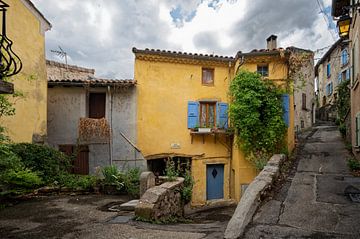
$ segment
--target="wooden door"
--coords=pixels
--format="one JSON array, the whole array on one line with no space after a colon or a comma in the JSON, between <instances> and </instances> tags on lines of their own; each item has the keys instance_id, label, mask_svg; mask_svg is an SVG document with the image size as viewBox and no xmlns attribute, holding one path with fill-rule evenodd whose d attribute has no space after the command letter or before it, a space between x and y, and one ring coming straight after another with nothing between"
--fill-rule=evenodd
<instances>
[{"instance_id":1,"label":"wooden door","mask_svg":"<svg viewBox=\"0 0 360 239\"><path fill-rule=\"evenodd\" d=\"M211 164L207 165L207 171L206 175L207 175L206 187L207 193L207 200L218 199L222 199L224 194L224 164Z\"/></svg>"}]
</instances>

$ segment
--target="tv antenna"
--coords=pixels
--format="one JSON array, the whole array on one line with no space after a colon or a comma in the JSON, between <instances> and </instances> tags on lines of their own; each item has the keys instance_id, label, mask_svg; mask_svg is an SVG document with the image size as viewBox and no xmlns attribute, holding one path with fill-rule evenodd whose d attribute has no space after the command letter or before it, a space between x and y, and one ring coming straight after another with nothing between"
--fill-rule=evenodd
<instances>
[{"instance_id":1,"label":"tv antenna","mask_svg":"<svg viewBox=\"0 0 360 239\"><path fill-rule=\"evenodd\" d=\"M64 58L65 59L65 63L67 66L67 53L59 46L58 45L59 50L49 50L54 53L61 58Z\"/></svg>"}]
</instances>

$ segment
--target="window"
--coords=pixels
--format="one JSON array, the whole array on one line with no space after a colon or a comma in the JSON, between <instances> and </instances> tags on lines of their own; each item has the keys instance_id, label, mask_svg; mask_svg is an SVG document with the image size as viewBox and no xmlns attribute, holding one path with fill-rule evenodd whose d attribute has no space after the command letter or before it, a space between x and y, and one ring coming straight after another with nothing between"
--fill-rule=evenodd
<instances>
[{"instance_id":1,"label":"window","mask_svg":"<svg viewBox=\"0 0 360 239\"><path fill-rule=\"evenodd\" d=\"M105 107L106 97L106 93L90 93L89 96L89 118L95 118L99 119L105 117Z\"/></svg>"},{"instance_id":2,"label":"window","mask_svg":"<svg viewBox=\"0 0 360 239\"><path fill-rule=\"evenodd\" d=\"M344 49L341 54L341 62L342 66L346 65L348 62L348 53L346 49Z\"/></svg>"},{"instance_id":3,"label":"window","mask_svg":"<svg viewBox=\"0 0 360 239\"><path fill-rule=\"evenodd\" d=\"M302 93L302 109L304 110L308 109L306 107L306 94L304 93Z\"/></svg>"},{"instance_id":4,"label":"window","mask_svg":"<svg viewBox=\"0 0 360 239\"><path fill-rule=\"evenodd\" d=\"M329 78L331 75L331 67L329 62L327 65L327 77Z\"/></svg>"},{"instance_id":5,"label":"window","mask_svg":"<svg viewBox=\"0 0 360 239\"><path fill-rule=\"evenodd\" d=\"M344 73L339 73L338 76L338 84L340 84L342 82L343 74Z\"/></svg>"},{"instance_id":6,"label":"window","mask_svg":"<svg viewBox=\"0 0 360 239\"><path fill-rule=\"evenodd\" d=\"M208 68L203 68L202 71L202 84L205 85L214 85L214 69Z\"/></svg>"},{"instance_id":7,"label":"window","mask_svg":"<svg viewBox=\"0 0 360 239\"><path fill-rule=\"evenodd\" d=\"M207 103L201 102L200 105L200 127L208 128L212 128L215 127L215 103Z\"/></svg>"},{"instance_id":8,"label":"window","mask_svg":"<svg viewBox=\"0 0 360 239\"><path fill-rule=\"evenodd\" d=\"M193 129L199 127L214 128L215 126L220 129L226 129L228 126L228 104L220 102L202 102L188 101L188 128Z\"/></svg>"},{"instance_id":9,"label":"window","mask_svg":"<svg viewBox=\"0 0 360 239\"><path fill-rule=\"evenodd\" d=\"M264 77L268 76L269 75L268 72L268 65L258 65L257 68L257 73Z\"/></svg>"},{"instance_id":10,"label":"window","mask_svg":"<svg viewBox=\"0 0 360 239\"><path fill-rule=\"evenodd\" d=\"M329 96L333 93L333 86L332 82L326 85L326 95Z\"/></svg>"}]
</instances>

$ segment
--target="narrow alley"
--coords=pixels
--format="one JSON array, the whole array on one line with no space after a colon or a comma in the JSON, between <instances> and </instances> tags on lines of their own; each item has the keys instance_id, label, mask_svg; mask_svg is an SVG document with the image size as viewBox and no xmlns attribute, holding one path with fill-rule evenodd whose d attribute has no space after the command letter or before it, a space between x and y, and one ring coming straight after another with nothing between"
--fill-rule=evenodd
<instances>
[{"instance_id":1,"label":"narrow alley","mask_svg":"<svg viewBox=\"0 0 360 239\"><path fill-rule=\"evenodd\" d=\"M248 227L245 234L245 238L360 238L360 223L359 219L360 211L360 204L352 201L346 194L360 188L360 179L352 176L347 166L347 158L351 157L346 149L337 127L330 125L323 125L315 128L306 138L298 153L299 160L295 175L289 178L280 191L270 200L263 205L254 217L253 222Z\"/></svg>"}]
</instances>

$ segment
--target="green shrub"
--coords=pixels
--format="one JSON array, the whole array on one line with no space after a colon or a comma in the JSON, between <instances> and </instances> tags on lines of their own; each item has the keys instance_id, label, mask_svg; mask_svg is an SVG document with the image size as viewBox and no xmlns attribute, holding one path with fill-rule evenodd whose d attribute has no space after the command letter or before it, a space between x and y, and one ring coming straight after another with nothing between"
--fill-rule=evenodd
<instances>
[{"instance_id":1,"label":"green shrub","mask_svg":"<svg viewBox=\"0 0 360 239\"><path fill-rule=\"evenodd\" d=\"M68 173L64 173L60 175L59 175L58 179L59 179L58 183L60 186L69 188L74 190L77 189L88 190L92 190L95 185L96 185L97 178L95 176L87 175L77 175Z\"/></svg>"},{"instance_id":2,"label":"green shrub","mask_svg":"<svg viewBox=\"0 0 360 239\"><path fill-rule=\"evenodd\" d=\"M339 126L341 122L339 118L336 118L335 123L335 124Z\"/></svg>"},{"instance_id":3,"label":"green shrub","mask_svg":"<svg viewBox=\"0 0 360 239\"><path fill-rule=\"evenodd\" d=\"M16 154L12 152L9 146L10 145L0 144L0 195L19 195L30 191L33 189L38 187L43 184L43 183L37 172L34 172L26 168L20 159Z\"/></svg>"},{"instance_id":4,"label":"green shrub","mask_svg":"<svg viewBox=\"0 0 360 239\"><path fill-rule=\"evenodd\" d=\"M178 176L179 176L179 172L178 171L175 167L175 164L173 160L171 159L169 159L168 161L167 159L165 171L165 176L166 176L168 181L175 181Z\"/></svg>"},{"instance_id":5,"label":"green shrub","mask_svg":"<svg viewBox=\"0 0 360 239\"><path fill-rule=\"evenodd\" d=\"M353 158L352 158L348 160L348 165L351 170L354 171L360 170L360 162L357 160Z\"/></svg>"},{"instance_id":6,"label":"green shrub","mask_svg":"<svg viewBox=\"0 0 360 239\"><path fill-rule=\"evenodd\" d=\"M346 136L346 131L347 129L345 124L341 123L339 126L339 130L343 138L344 137Z\"/></svg>"},{"instance_id":7,"label":"green shrub","mask_svg":"<svg viewBox=\"0 0 360 239\"><path fill-rule=\"evenodd\" d=\"M192 195L192 191L194 184L194 180L191 174L190 170L186 169L184 176L184 186L181 193L182 198L185 204L191 201Z\"/></svg>"},{"instance_id":8,"label":"green shrub","mask_svg":"<svg viewBox=\"0 0 360 239\"><path fill-rule=\"evenodd\" d=\"M123 176L119 171L115 165L109 165L111 166L107 166L102 169L102 173L104 177L103 183L105 184L103 185L108 185L115 186L117 190L121 190L124 186L124 181Z\"/></svg>"},{"instance_id":9,"label":"green shrub","mask_svg":"<svg viewBox=\"0 0 360 239\"><path fill-rule=\"evenodd\" d=\"M122 175L123 183L124 181L124 187L126 191L131 197L138 198L140 193L140 173L141 173L139 168L132 168L130 169Z\"/></svg>"},{"instance_id":10,"label":"green shrub","mask_svg":"<svg viewBox=\"0 0 360 239\"><path fill-rule=\"evenodd\" d=\"M25 166L33 171L37 171L45 183L51 183L58 179L59 175L68 170L70 166L71 159L63 153L48 146L42 145L38 145L27 143L11 144L10 149L18 156L20 157L22 162Z\"/></svg>"}]
</instances>

